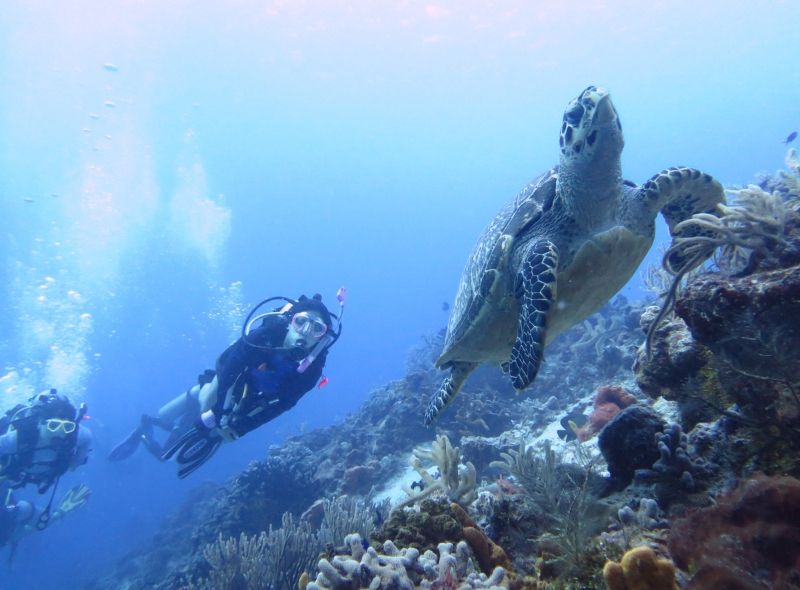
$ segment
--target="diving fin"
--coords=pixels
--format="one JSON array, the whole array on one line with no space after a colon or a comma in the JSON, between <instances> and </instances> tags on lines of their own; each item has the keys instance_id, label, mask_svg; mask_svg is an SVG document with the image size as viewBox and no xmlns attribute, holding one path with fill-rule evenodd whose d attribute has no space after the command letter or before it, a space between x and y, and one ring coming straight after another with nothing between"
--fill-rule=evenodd
<instances>
[{"instance_id":1,"label":"diving fin","mask_svg":"<svg viewBox=\"0 0 800 590\"><path fill-rule=\"evenodd\" d=\"M162 456L162 460L169 460L177 454L176 461L179 465L178 478L183 479L201 466L212 456L223 442L222 438L205 429L196 428L186 433L165 450Z\"/></svg>"},{"instance_id":2,"label":"diving fin","mask_svg":"<svg viewBox=\"0 0 800 590\"><path fill-rule=\"evenodd\" d=\"M126 438L112 449L108 456L108 460L113 461L120 461L128 458L135 452L141 443L144 430L142 426L139 426Z\"/></svg>"},{"instance_id":3,"label":"diving fin","mask_svg":"<svg viewBox=\"0 0 800 590\"><path fill-rule=\"evenodd\" d=\"M183 479L200 467L212 457L223 441L222 439L218 438L213 440L209 440L202 453L193 455L192 458L182 461L179 460L180 467L177 473L179 479Z\"/></svg>"}]
</instances>

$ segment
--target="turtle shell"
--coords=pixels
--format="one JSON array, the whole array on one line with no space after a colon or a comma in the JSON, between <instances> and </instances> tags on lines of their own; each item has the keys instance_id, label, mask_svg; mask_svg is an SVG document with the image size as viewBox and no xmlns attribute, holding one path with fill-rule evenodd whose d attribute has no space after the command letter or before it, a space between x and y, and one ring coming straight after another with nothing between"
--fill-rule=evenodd
<instances>
[{"instance_id":1,"label":"turtle shell","mask_svg":"<svg viewBox=\"0 0 800 590\"><path fill-rule=\"evenodd\" d=\"M436 363L436 367L446 367L449 362L454 360L479 362L506 361L516 335L518 306L513 287L513 278L509 273L509 261L517 238L523 234L529 234L530 230L540 219L543 213L551 207L556 192L557 168L553 168L529 184L512 200L501 209L481 235L463 271L448 324L443 351Z\"/></svg>"}]
</instances>

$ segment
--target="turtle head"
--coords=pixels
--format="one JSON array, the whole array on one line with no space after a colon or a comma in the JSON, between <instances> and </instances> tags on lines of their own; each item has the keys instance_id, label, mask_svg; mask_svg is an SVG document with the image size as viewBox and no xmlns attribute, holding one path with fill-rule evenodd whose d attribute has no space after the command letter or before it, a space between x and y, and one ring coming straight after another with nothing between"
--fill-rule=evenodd
<instances>
[{"instance_id":1,"label":"turtle head","mask_svg":"<svg viewBox=\"0 0 800 590\"><path fill-rule=\"evenodd\" d=\"M590 86L568 104L563 117L559 140L562 166L579 166L583 164L595 165L601 161L618 162L624 143L620 121L609 94L604 88Z\"/></svg>"}]
</instances>

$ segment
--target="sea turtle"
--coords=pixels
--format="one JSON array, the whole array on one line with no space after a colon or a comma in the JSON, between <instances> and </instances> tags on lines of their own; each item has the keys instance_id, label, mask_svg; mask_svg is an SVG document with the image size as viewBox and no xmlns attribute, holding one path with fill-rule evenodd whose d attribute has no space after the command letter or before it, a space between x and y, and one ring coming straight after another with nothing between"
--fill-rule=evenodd
<instances>
[{"instance_id":1,"label":"sea turtle","mask_svg":"<svg viewBox=\"0 0 800 590\"><path fill-rule=\"evenodd\" d=\"M725 201L722 185L707 174L687 167L666 168L640 186L622 178L620 158L624 143L620 121L607 90L591 85L566 107L560 131L560 164L534 180L500 210L481 236L464 269L448 324L443 351L435 366L451 371L427 406L424 419L429 426L457 394L468 375L481 363L500 364L509 375L515 390L524 390L534 379L541 365L543 348L560 333L595 312L626 284L645 256L654 241L655 219L660 210L675 238L674 226L698 212L714 213L717 204ZM671 260L675 268L681 261Z\"/></svg>"}]
</instances>

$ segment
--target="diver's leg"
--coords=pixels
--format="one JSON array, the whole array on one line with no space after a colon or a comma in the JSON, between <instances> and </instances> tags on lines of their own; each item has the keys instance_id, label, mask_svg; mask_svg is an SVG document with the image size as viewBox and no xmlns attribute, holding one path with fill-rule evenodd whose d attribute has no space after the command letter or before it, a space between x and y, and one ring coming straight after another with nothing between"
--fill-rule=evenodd
<instances>
[{"instance_id":1,"label":"diver's leg","mask_svg":"<svg viewBox=\"0 0 800 590\"><path fill-rule=\"evenodd\" d=\"M151 430L151 426L145 419L150 417L143 416L139 426L135 429L124 439L112 449L108 456L109 461L120 461L128 458L137 450L147 430Z\"/></svg>"},{"instance_id":2,"label":"diver's leg","mask_svg":"<svg viewBox=\"0 0 800 590\"><path fill-rule=\"evenodd\" d=\"M214 378L209 382L203 385L202 389L200 390L198 398L199 404L199 413L204 412L214 407L217 403L218 385L218 379L215 375Z\"/></svg>"},{"instance_id":3,"label":"diver's leg","mask_svg":"<svg viewBox=\"0 0 800 590\"><path fill-rule=\"evenodd\" d=\"M163 427L170 432L163 446L159 444L151 437L146 438L144 442L150 452L161 461L165 450L171 447L177 439L184 435L194 424L200 416L201 399L202 393L210 384L196 385L163 406L158 413L158 419Z\"/></svg>"},{"instance_id":4,"label":"diver's leg","mask_svg":"<svg viewBox=\"0 0 800 590\"><path fill-rule=\"evenodd\" d=\"M180 423L186 414L196 411L199 396L201 389L201 385L195 385L161 407L158 411L157 417L160 422L162 427L169 430L173 428L176 423Z\"/></svg>"}]
</instances>

